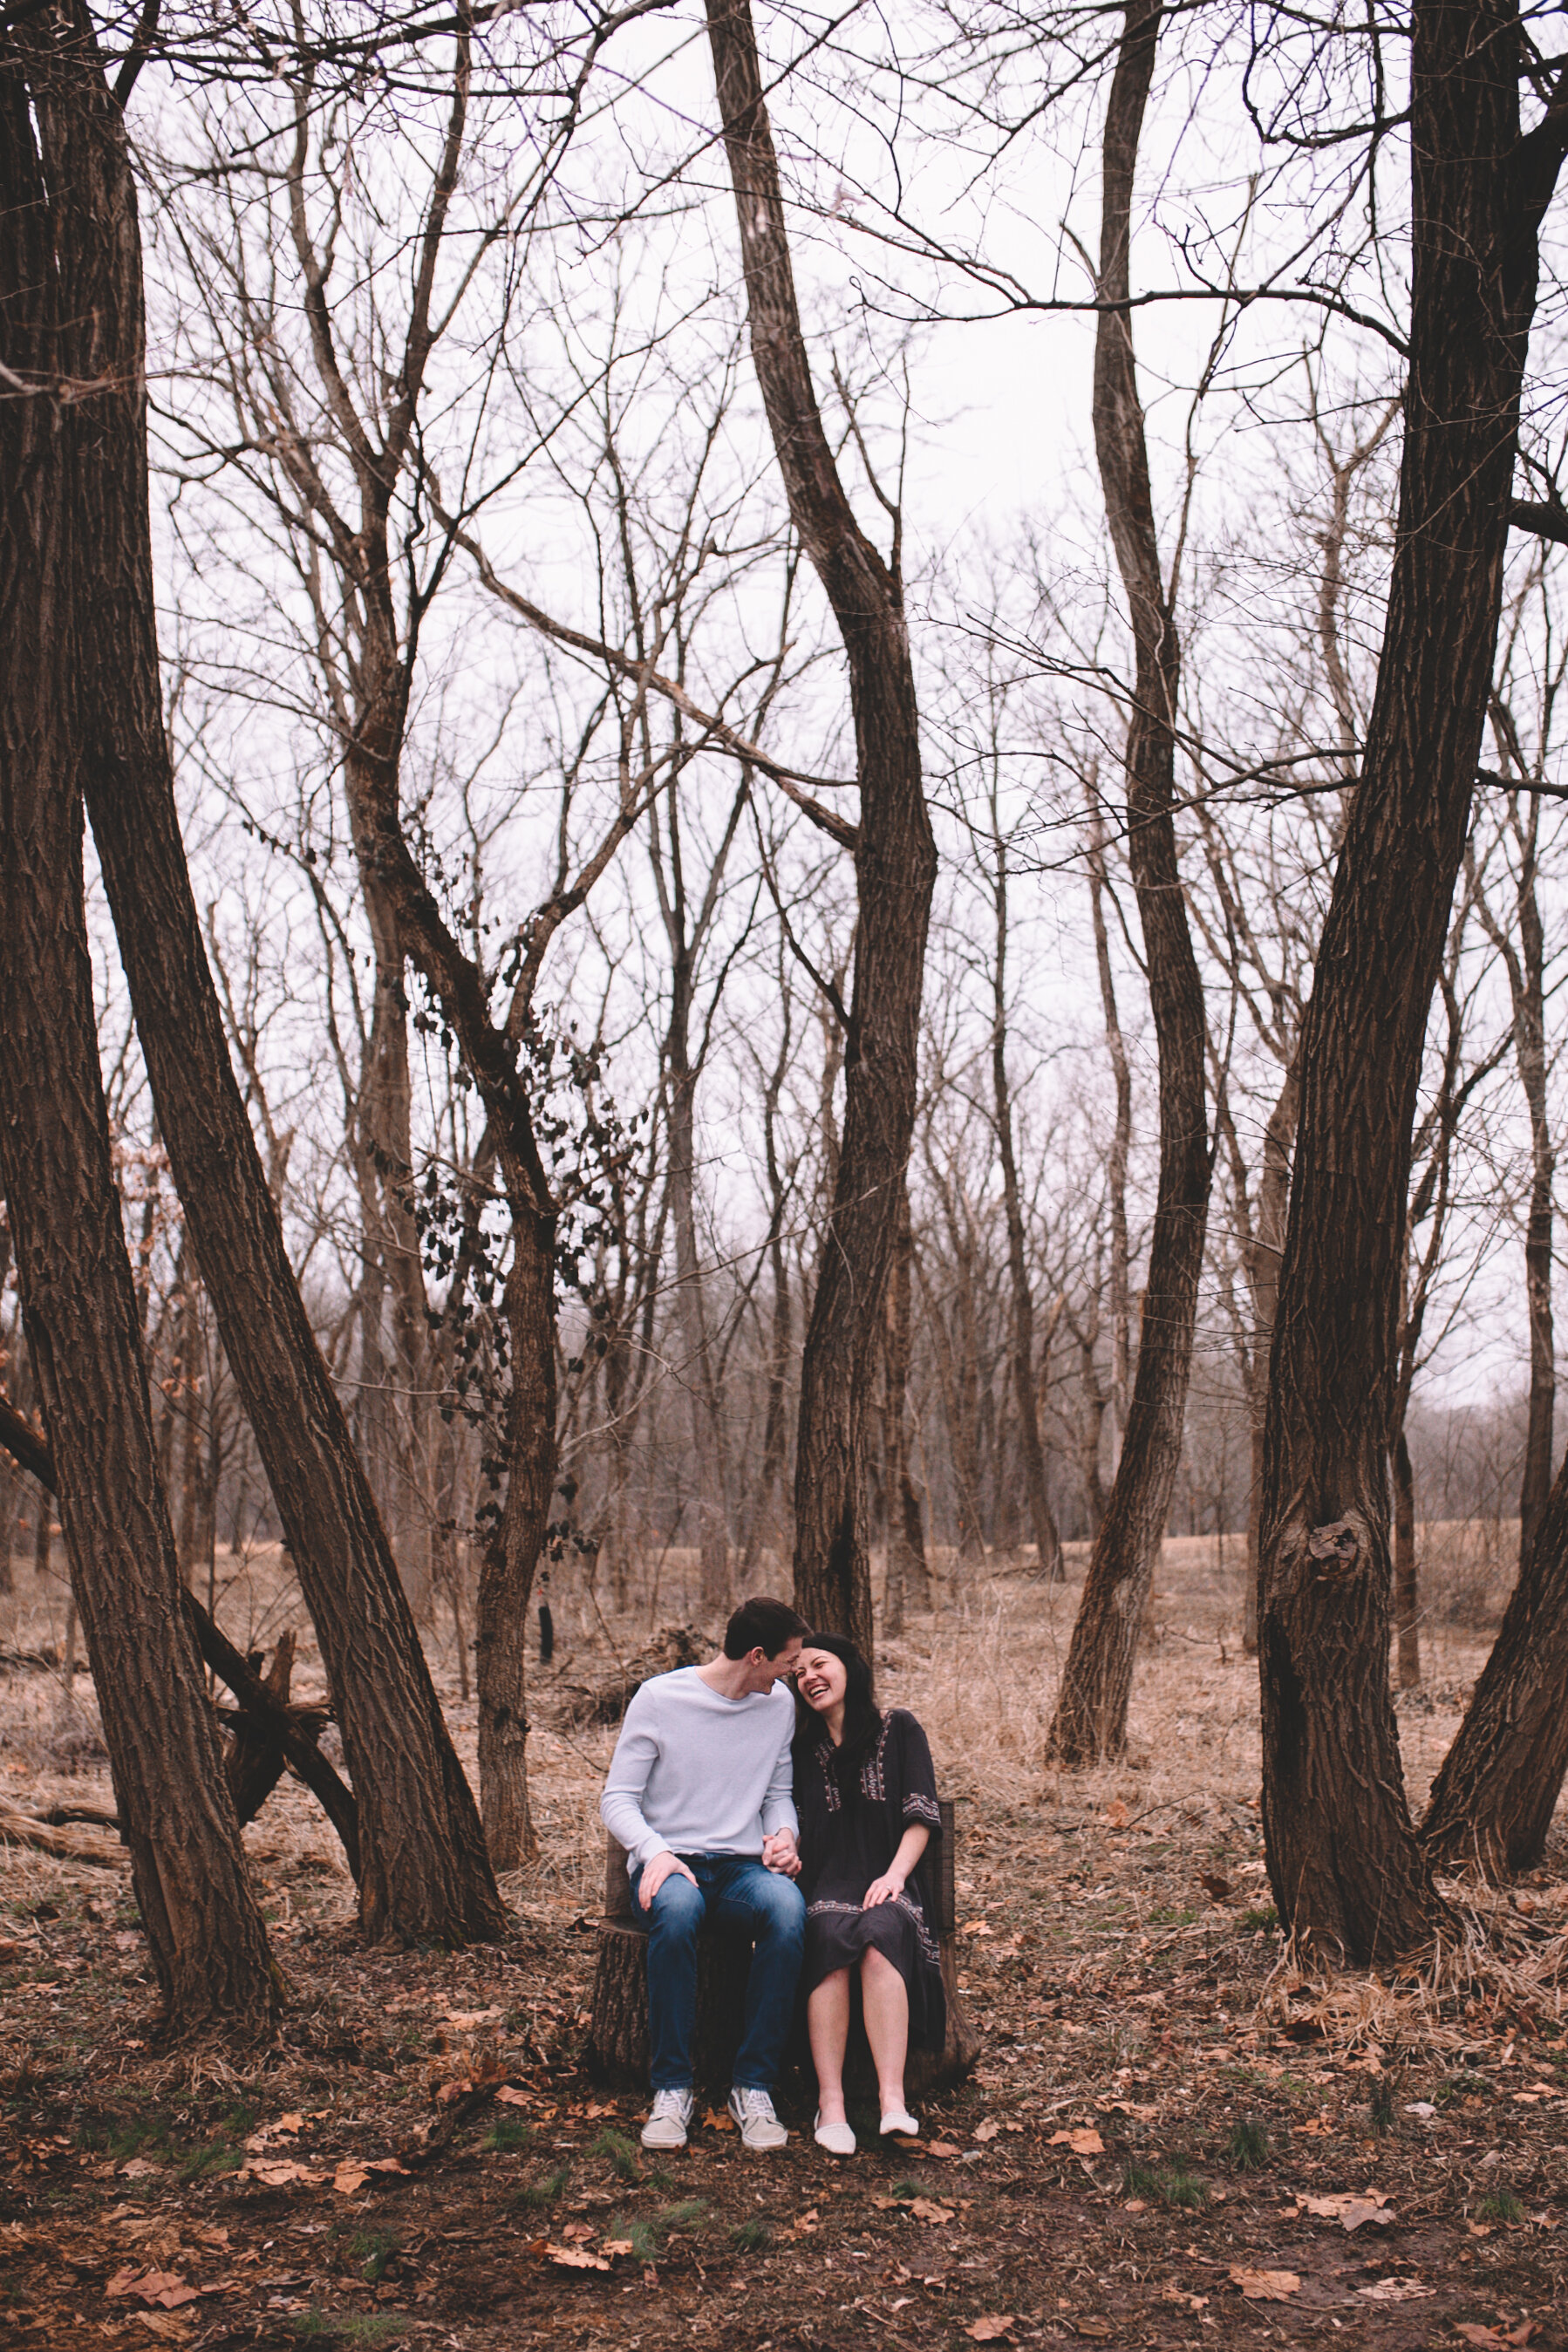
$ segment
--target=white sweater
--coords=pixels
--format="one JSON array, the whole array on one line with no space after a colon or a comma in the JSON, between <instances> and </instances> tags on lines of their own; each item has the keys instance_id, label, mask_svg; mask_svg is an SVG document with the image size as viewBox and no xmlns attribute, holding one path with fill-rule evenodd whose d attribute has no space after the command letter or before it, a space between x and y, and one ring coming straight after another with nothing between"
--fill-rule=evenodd
<instances>
[{"instance_id":1,"label":"white sweater","mask_svg":"<svg viewBox=\"0 0 1568 2352\"><path fill-rule=\"evenodd\" d=\"M732 1700L710 1689L695 1667L686 1667L653 1677L640 1686L628 1706L600 1802L601 1817L611 1834L626 1849L632 1866L646 1865L657 1853L760 1855L764 1836L780 1828L799 1829L792 1795L791 1742L795 1720L793 1696L786 1685Z\"/></svg>"}]
</instances>

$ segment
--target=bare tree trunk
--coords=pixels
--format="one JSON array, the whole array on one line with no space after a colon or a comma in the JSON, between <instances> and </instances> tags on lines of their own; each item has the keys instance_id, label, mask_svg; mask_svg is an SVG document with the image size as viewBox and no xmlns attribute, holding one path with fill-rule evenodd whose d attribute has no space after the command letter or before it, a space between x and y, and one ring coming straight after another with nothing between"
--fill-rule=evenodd
<instances>
[{"instance_id":1,"label":"bare tree trunk","mask_svg":"<svg viewBox=\"0 0 1568 2352\"><path fill-rule=\"evenodd\" d=\"M1397 1644L1397 1675L1400 1688L1413 1688L1420 1685L1419 1615L1414 1475L1404 1426L1397 1433L1391 1457L1394 1491L1394 1609Z\"/></svg>"},{"instance_id":2,"label":"bare tree trunk","mask_svg":"<svg viewBox=\"0 0 1568 2352\"><path fill-rule=\"evenodd\" d=\"M1011 1289L1013 1382L1030 1516L1040 1574L1055 1583L1063 1574L1060 1539L1049 1502L1038 1420L1033 1300L1027 1268L1022 1204L1014 1139L1012 1104L1006 1063L1006 998L1007 896L1006 849L998 829L994 830L995 866L994 887L997 943L993 969L993 1024L992 1045L994 1105L1003 1181Z\"/></svg>"},{"instance_id":3,"label":"bare tree trunk","mask_svg":"<svg viewBox=\"0 0 1568 2352\"><path fill-rule=\"evenodd\" d=\"M859 911L847 1044L844 1137L804 1353L795 1487L795 1603L812 1623L853 1638L869 1655L873 1636L864 1488L869 1410L882 1328L882 1303L915 1118L919 1020L936 854L921 780L916 692L903 604L898 520L890 564L885 564L857 522L820 422L793 281L784 212L748 0L707 0L708 23L747 287L753 359L794 523L831 603L847 659L860 790L859 826L826 820L854 848Z\"/></svg>"},{"instance_id":4,"label":"bare tree trunk","mask_svg":"<svg viewBox=\"0 0 1568 2352\"><path fill-rule=\"evenodd\" d=\"M1107 515L1129 604L1136 656L1136 688L1126 747L1129 852L1144 938L1150 993L1159 1053L1160 1177L1137 1363L1115 1483L1089 1569L1046 1748L1065 1765L1086 1765L1122 1748L1137 1634L1146 1610L1180 1454L1212 1169L1205 1091L1205 1024L1202 985L1188 930L1172 814L1179 647L1159 562L1129 312L1102 311L1096 341L1094 425ZM1132 0L1127 9L1105 126L1100 299L1115 302L1128 296L1131 208L1139 141L1162 15L1161 0Z\"/></svg>"},{"instance_id":5,"label":"bare tree trunk","mask_svg":"<svg viewBox=\"0 0 1568 2352\"><path fill-rule=\"evenodd\" d=\"M1344 835L1302 1033L1300 1120L1280 1286L1266 1446L1259 1647L1267 1858L1281 1922L1324 1953L1363 1963L1405 1950L1428 1930L1437 1908L1409 1819L1389 1686L1388 1473L1414 1108L1427 1019L1466 835L1494 656L1522 371L1535 299L1538 226L1561 160L1559 111L1521 142L1519 130L1520 37L1516 13L1489 0L1417 0L1413 20L1411 331L1398 517L1382 656L1361 773Z\"/></svg>"},{"instance_id":6,"label":"bare tree trunk","mask_svg":"<svg viewBox=\"0 0 1568 2352\"><path fill-rule=\"evenodd\" d=\"M1498 1878L1540 1866L1568 1763L1568 1465L1566 1459L1552 1487L1531 1551L1513 1591L1496 1643L1479 1680L1464 1720L1433 1786L1420 1833L1428 1858L1451 1866L1473 1865Z\"/></svg>"},{"instance_id":7,"label":"bare tree trunk","mask_svg":"<svg viewBox=\"0 0 1568 2352\"><path fill-rule=\"evenodd\" d=\"M179 833L161 704L148 510L140 238L122 121L107 87L83 0L68 0L68 37L45 42L42 18L19 28L47 154L64 314L76 324L61 363L79 382L105 387L83 403L82 495L94 565L87 792L89 814L163 1135L202 1273L316 1625L360 1810L363 1864L360 1919L367 1935L461 1941L500 1934L504 1924L474 1803L443 1720L382 1525L299 1295L274 1203L232 1071Z\"/></svg>"},{"instance_id":8,"label":"bare tree trunk","mask_svg":"<svg viewBox=\"0 0 1568 2352\"><path fill-rule=\"evenodd\" d=\"M1551 1494L1555 1381L1552 1266L1555 1162L1547 1101L1548 1058L1544 1031L1544 939L1537 890L1539 798L1528 798L1528 815L1521 819L1518 798L1510 794L1512 825L1521 859L1515 895L1520 940L1517 949L1492 915L1483 890L1477 887L1478 911L1483 925L1503 961L1510 986L1515 1054L1531 1126L1531 1181L1524 1249L1531 1367L1526 1445L1521 1493L1520 1573L1523 1575ZM1524 771L1510 713L1493 697L1493 722L1515 766Z\"/></svg>"},{"instance_id":9,"label":"bare tree trunk","mask_svg":"<svg viewBox=\"0 0 1568 2352\"><path fill-rule=\"evenodd\" d=\"M668 1171L677 1280L677 1312L683 1354L682 1380L688 1404L688 1424L696 1487L701 1602L705 1610L721 1611L726 1606L730 1589L727 1510L717 1400L714 1394L696 1222L695 1124L696 1075L690 1064L689 1033L693 976L689 947L670 923L674 945L670 1015L665 1041L668 1085Z\"/></svg>"},{"instance_id":10,"label":"bare tree trunk","mask_svg":"<svg viewBox=\"0 0 1568 2352\"><path fill-rule=\"evenodd\" d=\"M1131 1372L1131 1293L1127 1189L1132 1120L1131 1068L1120 1022L1104 903L1109 886L1105 857L1103 812L1097 794L1091 799L1088 850L1092 925L1107 1045L1113 1072L1116 1108L1107 1170L1107 1193L1110 1227L1110 1282L1111 1333L1111 1381L1110 1400L1113 1414L1114 1451L1118 1454L1127 1419ZM1098 1536L1102 1507L1093 1530Z\"/></svg>"},{"instance_id":11,"label":"bare tree trunk","mask_svg":"<svg viewBox=\"0 0 1568 2352\"><path fill-rule=\"evenodd\" d=\"M778 1056L763 1088L763 1122L765 1171L771 1206L767 1241L773 1287L771 1348L767 1370L766 1394L762 1454L751 1507L751 1522L742 1555L747 1571L755 1564L763 1529L784 1463L787 1440L786 1398L793 1320L788 1264L783 1240L787 1195L778 1154L778 1108L792 1052L791 1001L786 978L782 987L783 1023Z\"/></svg>"},{"instance_id":12,"label":"bare tree trunk","mask_svg":"<svg viewBox=\"0 0 1568 2352\"><path fill-rule=\"evenodd\" d=\"M908 1388L912 1342L912 1276L914 1257L911 1221L906 1183L901 1200L888 1293L885 1367L885 1406L886 1512L889 1601L887 1632L896 1632L894 1593L900 1621L906 1612L923 1613L931 1610L931 1597L920 1496L911 1472L908 1422Z\"/></svg>"},{"instance_id":13,"label":"bare tree trunk","mask_svg":"<svg viewBox=\"0 0 1568 2352\"><path fill-rule=\"evenodd\" d=\"M74 421L58 394L59 374L74 373L58 320L70 317L29 100L53 164L60 152L29 51L13 30L0 33L0 317L12 385L32 388L0 404L0 467L8 488L0 529L0 1065L5 1076L0 1166L35 1372L59 1479L62 1527L97 1685L120 1822L155 1974L173 2023L184 2030L217 2018L258 2027L273 2011L278 1990L193 1645L184 1625L174 1541L157 1463L138 1305L111 1164L83 897L80 686L106 651L82 625L80 576L96 554L76 460Z\"/></svg>"}]
</instances>

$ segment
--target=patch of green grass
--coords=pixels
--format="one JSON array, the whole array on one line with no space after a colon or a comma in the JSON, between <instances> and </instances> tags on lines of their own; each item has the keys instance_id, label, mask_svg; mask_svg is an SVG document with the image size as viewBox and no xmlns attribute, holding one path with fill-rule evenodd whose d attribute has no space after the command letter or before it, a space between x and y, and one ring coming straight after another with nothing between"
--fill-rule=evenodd
<instances>
[{"instance_id":1,"label":"patch of green grass","mask_svg":"<svg viewBox=\"0 0 1568 2352\"><path fill-rule=\"evenodd\" d=\"M619 2179L628 2185L638 2184L642 2179L641 2168L634 2144L623 2134L606 2126L588 2147L587 2155L608 2158Z\"/></svg>"},{"instance_id":2,"label":"patch of green grass","mask_svg":"<svg viewBox=\"0 0 1568 2352\"><path fill-rule=\"evenodd\" d=\"M666 2231L675 2229L699 2231L705 2222L710 2210L705 2200L689 2199L662 2209L656 2219L658 2227Z\"/></svg>"},{"instance_id":3,"label":"patch of green grass","mask_svg":"<svg viewBox=\"0 0 1568 2352\"><path fill-rule=\"evenodd\" d=\"M349 2241L349 2253L359 2264L362 2277L370 2284L378 2284L399 2250L400 2241L396 2231L389 2229L356 2232Z\"/></svg>"},{"instance_id":4,"label":"patch of green grass","mask_svg":"<svg viewBox=\"0 0 1568 2352\"><path fill-rule=\"evenodd\" d=\"M929 2184L913 2178L905 2176L894 2181L889 2193L896 2199L914 2199L927 2194Z\"/></svg>"},{"instance_id":5,"label":"patch of green grass","mask_svg":"<svg viewBox=\"0 0 1568 2352\"><path fill-rule=\"evenodd\" d=\"M1161 2193L1166 2204L1172 2208L1194 2210L1205 2208L1211 2196L1208 2184L1198 2176L1188 2170L1181 2159L1173 2159L1164 2167L1161 2183Z\"/></svg>"},{"instance_id":6,"label":"patch of green grass","mask_svg":"<svg viewBox=\"0 0 1568 2352\"><path fill-rule=\"evenodd\" d=\"M194 2183L210 2177L238 2170L245 2161L243 2149L227 2142L218 2141L187 2153L180 2167L179 2177L183 2183Z\"/></svg>"},{"instance_id":7,"label":"patch of green grass","mask_svg":"<svg viewBox=\"0 0 1568 2352\"><path fill-rule=\"evenodd\" d=\"M1227 2150L1228 2160L1234 2170L1244 2172L1259 2169L1270 2160L1271 2149L1268 2128L1256 2118L1245 2117L1237 2121L1231 2131Z\"/></svg>"},{"instance_id":8,"label":"patch of green grass","mask_svg":"<svg viewBox=\"0 0 1568 2352\"><path fill-rule=\"evenodd\" d=\"M1482 2197L1477 2206L1477 2217L1482 2221L1515 2223L1524 2220L1523 2208L1519 2199L1508 2189L1500 2187Z\"/></svg>"},{"instance_id":9,"label":"patch of green grass","mask_svg":"<svg viewBox=\"0 0 1568 2352\"><path fill-rule=\"evenodd\" d=\"M629 2241L635 2260L644 2264L656 2262L662 2249L662 2238L658 2227L645 2218L617 2216L605 2234L608 2239Z\"/></svg>"},{"instance_id":10,"label":"patch of green grass","mask_svg":"<svg viewBox=\"0 0 1568 2352\"><path fill-rule=\"evenodd\" d=\"M753 2218L743 2221L731 2228L729 2233L730 2243L737 2252L744 2253L761 2252L771 2243L771 2232L765 2221Z\"/></svg>"},{"instance_id":11,"label":"patch of green grass","mask_svg":"<svg viewBox=\"0 0 1568 2352\"><path fill-rule=\"evenodd\" d=\"M480 2145L486 2149L496 2152L514 2152L523 2150L531 2145L535 2136L533 2127L521 2120L506 2117L499 2120L484 2136Z\"/></svg>"},{"instance_id":12,"label":"patch of green grass","mask_svg":"<svg viewBox=\"0 0 1568 2352\"><path fill-rule=\"evenodd\" d=\"M1199 1915L1192 1906L1163 1906L1149 1914L1149 1924L1157 1927L1184 1927L1194 1924Z\"/></svg>"},{"instance_id":13,"label":"patch of green grass","mask_svg":"<svg viewBox=\"0 0 1568 2352\"><path fill-rule=\"evenodd\" d=\"M1484 2095L1490 2087L1486 2077L1478 2072L1467 2069L1447 2078L1434 2094L1434 2103L1441 2108L1467 2096Z\"/></svg>"},{"instance_id":14,"label":"patch of green grass","mask_svg":"<svg viewBox=\"0 0 1568 2352\"><path fill-rule=\"evenodd\" d=\"M314 2307L290 2316L289 2323L297 2340L326 2347L337 2344L374 2346L405 2333L410 2323L404 2315L390 2313L365 2314L335 2314Z\"/></svg>"},{"instance_id":15,"label":"patch of green grass","mask_svg":"<svg viewBox=\"0 0 1568 2352\"><path fill-rule=\"evenodd\" d=\"M1137 2158L1128 2158L1123 2167L1123 2187L1129 2197L1151 2198L1161 2194L1161 2176L1155 2168Z\"/></svg>"},{"instance_id":16,"label":"patch of green grass","mask_svg":"<svg viewBox=\"0 0 1568 2352\"><path fill-rule=\"evenodd\" d=\"M513 2201L531 2210L541 2210L553 2203L566 2185L569 2168L560 2167L537 2180L523 2184L516 2192Z\"/></svg>"},{"instance_id":17,"label":"patch of green grass","mask_svg":"<svg viewBox=\"0 0 1568 2352\"><path fill-rule=\"evenodd\" d=\"M1238 1924L1242 1929L1249 1931L1273 1931L1279 1926L1276 1906L1270 1905L1263 1907L1250 1908L1240 1915Z\"/></svg>"},{"instance_id":18,"label":"patch of green grass","mask_svg":"<svg viewBox=\"0 0 1568 2352\"><path fill-rule=\"evenodd\" d=\"M1393 2129L1395 2120L1395 2110L1393 2086L1384 2077L1373 2084L1369 2104L1370 2121L1373 2132L1384 2134Z\"/></svg>"}]
</instances>

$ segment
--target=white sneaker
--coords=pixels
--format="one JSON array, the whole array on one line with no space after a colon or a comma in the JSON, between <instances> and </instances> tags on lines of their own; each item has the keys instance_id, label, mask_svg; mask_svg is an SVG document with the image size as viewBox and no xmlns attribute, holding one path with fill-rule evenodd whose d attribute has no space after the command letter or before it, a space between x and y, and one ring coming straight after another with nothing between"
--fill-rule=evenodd
<instances>
[{"instance_id":1,"label":"white sneaker","mask_svg":"<svg viewBox=\"0 0 1568 2352\"><path fill-rule=\"evenodd\" d=\"M688 2139L688 2130L694 2109L694 2092L690 2089L664 2088L655 2092L649 2116L640 2134L642 2147L658 2150L671 2150L685 2147Z\"/></svg>"},{"instance_id":2,"label":"white sneaker","mask_svg":"<svg viewBox=\"0 0 1568 2352\"><path fill-rule=\"evenodd\" d=\"M789 2135L777 2118L770 2094L761 2088L734 2086L728 2096L728 2110L739 2127L743 2147L754 2151L772 2151L784 2147Z\"/></svg>"},{"instance_id":3,"label":"white sneaker","mask_svg":"<svg viewBox=\"0 0 1568 2352\"><path fill-rule=\"evenodd\" d=\"M819 2112L814 2119L814 2141L826 2151L838 2157L849 2157L857 2152L857 2140L853 2129L845 2120L823 2123Z\"/></svg>"},{"instance_id":4,"label":"white sneaker","mask_svg":"<svg viewBox=\"0 0 1568 2352\"><path fill-rule=\"evenodd\" d=\"M919 2123L906 2108L895 2107L883 2111L880 2122L881 2136L912 2137L919 2135Z\"/></svg>"}]
</instances>

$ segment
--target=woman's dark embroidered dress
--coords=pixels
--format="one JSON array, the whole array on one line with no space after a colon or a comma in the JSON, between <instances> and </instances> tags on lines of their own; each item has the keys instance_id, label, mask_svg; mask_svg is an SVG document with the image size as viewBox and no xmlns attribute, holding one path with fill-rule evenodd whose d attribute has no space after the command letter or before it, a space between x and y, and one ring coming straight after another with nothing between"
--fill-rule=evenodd
<instances>
[{"instance_id":1,"label":"woman's dark embroidered dress","mask_svg":"<svg viewBox=\"0 0 1568 2352\"><path fill-rule=\"evenodd\" d=\"M928 1920L920 1867L910 1874L901 1897L865 1909L861 1901L869 1885L886 1873L906 1829L918 1824L931 1832L927 1853L933 1861L942 1829L933 1767L926 1736L912 1713L898 1708L884 1714L876 1741L847 1758L826 1736L796 1746L795 1790L803 1866L800 1885L806 1903L806 1946L800 1987L804 1996L837 1969L856 1968L867 1948L875 1948L898 1968L908 1990L910 2046L940 2049L945 2033L945 2008L937 1937Z\"/></svg>"}]
</instances>

